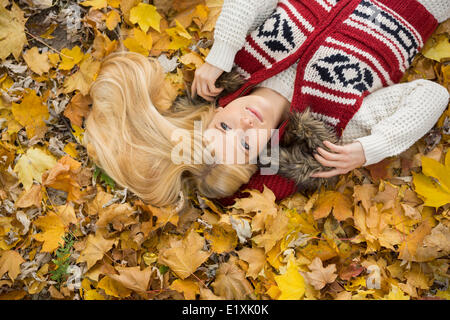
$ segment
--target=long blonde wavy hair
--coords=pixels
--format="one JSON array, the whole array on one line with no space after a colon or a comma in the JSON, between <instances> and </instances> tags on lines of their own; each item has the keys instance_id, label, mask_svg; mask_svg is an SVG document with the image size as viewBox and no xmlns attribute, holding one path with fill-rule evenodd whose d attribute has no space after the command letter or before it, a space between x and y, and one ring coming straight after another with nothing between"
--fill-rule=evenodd
<instances>
[{"instance_id":1,"label":"long blonde wavy hair","mask_svg":"<svg viewBox=\"0 0 450 320\"><path fill-rule=\"evenodd\" d=\"M194 187L203 195L212 198L222 198L233 194L243 184L247 182L256 169L255 165L239 165L175 164L171 158L172 149L181 142L172 140L172 133L178 129L185 129L194 137L194 121L201 120L205 129L211 120L214 108L210 104L171 111L158 111L170 98L163 85L165 75L158 61L133 52L122 51L110 54L103 61L98 75L90 90L92 101L92 108L85 122L84 144L91 159L122 187L126 187L147 203L157 206L174 205L178 200L181 191L185 194ZM204 143L192 138L189 144L194 158L196 153L203 153Z\"/></svg>"}]
</instances>

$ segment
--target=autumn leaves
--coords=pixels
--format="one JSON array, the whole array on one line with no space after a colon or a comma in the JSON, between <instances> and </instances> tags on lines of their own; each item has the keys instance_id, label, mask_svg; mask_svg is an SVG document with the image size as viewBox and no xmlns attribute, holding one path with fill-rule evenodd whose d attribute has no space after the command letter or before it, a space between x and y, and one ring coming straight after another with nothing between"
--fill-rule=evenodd
<instances>
[{"instance_id":1,"label":"autumn leaves","mask_svg":"<svg viewBox=\"0 0 450 320\"><path fill-rule=\"evenodd\" d=\"M120 38L126 49L155 57L161 56L170 66L166 79L174 98L184 87L184 83L203 62L210 44L194 47L201 40L212 40L214 24L220 11L221 0L155 1L150 4L137 0L94 0L83 2L83 42L71 45L57 52L44 46L26 47L24 8L5 0L0 2L0 60L5 61L0 76L0 115L2 132L0 144L0 299L44 298L63 299L388 299L419 299L430 296L450 299L449 287L440 285L448 278L450 231L450 159L447 110L438 122L440 138L431 152L426 152L426 142L420 141L403 154L342 176L335 190L319 190L308 197L298 194L277 204L271 190L250 191L250 197L238 200L233 206L223 208L196 193L185 199L192 207L180 213L172 207L156 208L145 204L130 193L96 179L84 150L78 146L83 136L83 120L89 112L89 99L86 95L104 56L118 48ZM440 26L433 38L405 76L405 80L424 78L435 80L450 89L450 65L445 62L448 55L449 20ZM68 234L73 235L74 242L66 262L81 269L80 290L71 290L64 281L58 289L50 277L57 267L51 259ZM61 113L70 120L71 131L52 117ZM379 287L370 287L371 270L379 270ZM45 42L55 30L54 20L40 38Z\"/></svg>"}]
</instances>

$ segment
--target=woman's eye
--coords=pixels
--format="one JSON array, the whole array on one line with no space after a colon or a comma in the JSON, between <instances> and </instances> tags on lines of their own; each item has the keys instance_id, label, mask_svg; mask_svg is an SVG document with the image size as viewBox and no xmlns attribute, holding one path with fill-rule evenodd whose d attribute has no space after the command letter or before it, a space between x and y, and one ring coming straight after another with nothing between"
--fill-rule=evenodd
<instances>
[{"instance_id":1,"label":"woman's eye","mask_svg":"<svg viewBox=\"0 0 450 320\"><path fill-rule=\"evenodd\" d=\"M247 150L249 150L250 147L249 147L248 143L244 140L241 141L243 147Z\"/></svg>"},{"instance_id":2,"label":"woman's eye","mask_svg":"<svg viewBox=\"0 0 450 320\"><path fill-rule=\"evenodd\" d=\"M222 129L226 131L231 129L226 123L222 122L220 124L222 128Z\"/></svg>"}]
</instances>

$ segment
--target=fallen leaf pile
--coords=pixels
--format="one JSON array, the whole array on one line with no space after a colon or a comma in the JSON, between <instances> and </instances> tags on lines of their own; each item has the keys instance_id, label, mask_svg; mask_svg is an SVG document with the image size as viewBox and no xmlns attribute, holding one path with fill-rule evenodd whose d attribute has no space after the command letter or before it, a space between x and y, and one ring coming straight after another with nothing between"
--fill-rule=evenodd
<instances>
[{"instance_id":1,"label":"fallen leaf pile","mask_svg":"<svg viewBox=\"0 0 450 320\"><path fill-rule=\"evenodd\" d=\"M126 189L122 189L88 158L82 143L85 119L89 111L88 91L98 72L102 58L120 47L159 59L167 72L165 85L172 90L173 98L182 93L185 80L191 80L195 69L202 64L212 45L214 27L222 6L222 0L89 0L85 2L33 0L0 0L0 200L0 299L396 299L450 299L449 277L450 225L450 108L446 110L430 132L402 154L343 175L334 191L322 189L309 196L297 194L277 204L271 190L249 191L249 198L240 199L233 206L224 207L200 195L187 199L191 204L189 209L178 214L175 207L157 208L144 203ZM439 83L450 90L450 19L440 25L402 80L428 79Z\"/></svg>"}]
</instances>

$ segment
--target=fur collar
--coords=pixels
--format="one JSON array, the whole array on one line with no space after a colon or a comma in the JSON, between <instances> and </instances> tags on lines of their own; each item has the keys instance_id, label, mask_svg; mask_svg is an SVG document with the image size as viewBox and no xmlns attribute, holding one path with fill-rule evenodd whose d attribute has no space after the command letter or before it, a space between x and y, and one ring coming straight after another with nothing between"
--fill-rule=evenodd
<instances>
[{"instance_id":1,"label":"fur collar","mask_svg":"<svg viewBox=\"0 0 450 320\"><path fill-rule=\"evenodd\" d=\"M322 121L314 118L309 108L302 112L294 112L290 114L290 118L280 144L279 167L279 174L295 182L299 191L314 191L318 189L323 185L327 187L336 184L339 177L325 178L314 178L310 177L313 173L321 171L326 171L330 169L321 165L314 157L317 147L330 151L322 142L326 140L337 144L338 139L333 129L328 126Z\"/></svg>"}]
</instances>

